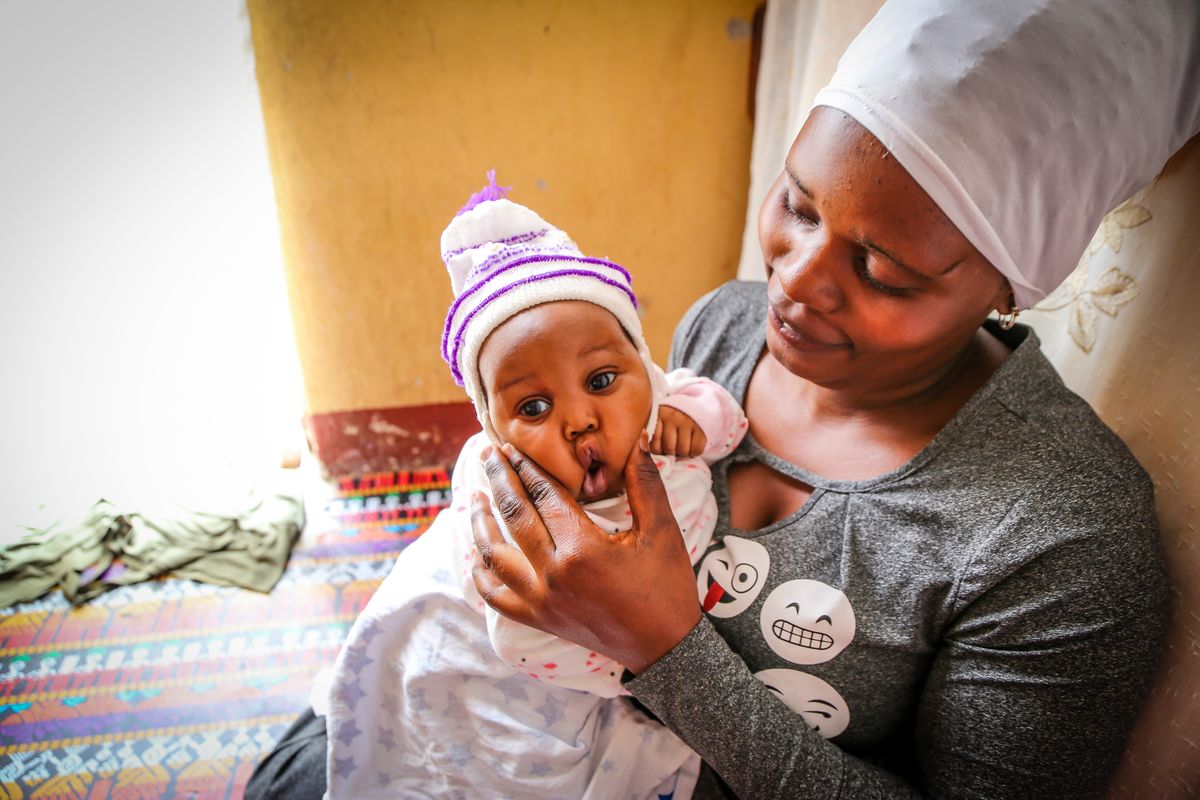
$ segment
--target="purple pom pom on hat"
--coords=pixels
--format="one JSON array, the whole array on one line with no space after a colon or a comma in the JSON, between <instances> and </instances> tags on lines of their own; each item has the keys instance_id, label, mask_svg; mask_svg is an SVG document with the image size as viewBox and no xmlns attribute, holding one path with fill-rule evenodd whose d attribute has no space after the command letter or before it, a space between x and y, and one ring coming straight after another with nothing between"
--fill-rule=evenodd
<instances>
[{"instance_id":1,"label":"purple pom pom on hat","mask_svg":"<svg viewBox=\"0 0 1200 800\"><path fill-rule=\"evenodd\" d=\"M475 207L482 202L501 199L505 198L512 187L501 187L496 184L495 177L495 169L487 171L486 176L489 183L478 192L471 195L467 202L455 215L459 216Z\"/></svg>"}]
</instances>

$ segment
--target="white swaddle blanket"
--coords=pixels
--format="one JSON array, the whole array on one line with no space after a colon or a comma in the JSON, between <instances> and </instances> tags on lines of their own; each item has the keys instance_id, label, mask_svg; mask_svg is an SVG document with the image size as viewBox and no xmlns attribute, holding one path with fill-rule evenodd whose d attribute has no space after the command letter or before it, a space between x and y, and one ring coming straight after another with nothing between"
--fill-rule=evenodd
<instances>
[{"instance_id":1,"label":"white swaddle blanket","mask_svg":"<svg viewBox=\"0 0 1200 800\"><path fill-rule=\"evenodd\" d=\"M338 664L327 718L329 754L327 798L365 800L376 798L550 798L602 800L637 797L647 800L663 795L690 796L700 761L682 742L623 698L603 698L528 678L500 660L492 650L483 616L465 601L455 574L452 514L443 512L426 532L409 546L356 622Z\"/></svg>"}]
</instances>

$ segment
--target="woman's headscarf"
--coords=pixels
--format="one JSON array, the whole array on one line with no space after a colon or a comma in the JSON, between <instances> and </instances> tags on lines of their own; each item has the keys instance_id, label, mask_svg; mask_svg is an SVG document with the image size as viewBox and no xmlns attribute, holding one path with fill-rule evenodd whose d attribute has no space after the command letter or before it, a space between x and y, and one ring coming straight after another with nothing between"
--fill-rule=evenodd
<instances>
[{"instance_id":1,"label":"woman's headscarf","mask_svg":"<svg viewBox=\"0 0 1200 800\"><path fill-rule=\"evenodd\" d=\"M1200 1L1189 0L890 0L846 50L830 83L813 102L845 111L879 139L973 244L1010 282L1019 308L1028 308L1050 292L1071 272L1105 213L1152 180L1168 158L1200 129Z\"/></svg>"}]
</instances>

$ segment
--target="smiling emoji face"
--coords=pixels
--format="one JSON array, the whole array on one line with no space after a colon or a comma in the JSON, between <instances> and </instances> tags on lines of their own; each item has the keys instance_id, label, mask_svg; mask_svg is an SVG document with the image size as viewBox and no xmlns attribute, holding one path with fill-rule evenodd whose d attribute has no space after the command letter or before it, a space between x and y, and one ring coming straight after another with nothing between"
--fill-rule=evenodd
<instances>
[{"instance_id":1,"label":"smiling emoji face","mask_svg":"<svg viewBox=\"0 0 1200 800\"><path fill-rule=\"evenodd\" d=\"M763 636L772 650L792 663L809 665L828 661L842 651L853 639L855 632L855 616L848 599L842 592L819 581L803 579L785 582L772 591L763 605L760 619Z\"/></svg>"},{"instance_id":2,"label":"smiling emoji face","mask_svg":"<svg viewBox=\"0 0 1200 800\"><path fill-rule=\"evenodd\" d=\"M697 587L703 610L714 617L730 618L746 610L761 592L768 572L770 560L767 550L757 542L727 535L719 547L706 554L697 572Z\"/></svg>"}]
</instances>

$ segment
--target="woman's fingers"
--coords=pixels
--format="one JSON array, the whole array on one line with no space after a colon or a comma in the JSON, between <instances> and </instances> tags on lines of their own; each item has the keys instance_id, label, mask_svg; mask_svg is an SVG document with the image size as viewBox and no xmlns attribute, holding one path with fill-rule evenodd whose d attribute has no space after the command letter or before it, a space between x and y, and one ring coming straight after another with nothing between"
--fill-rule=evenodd
<instances>
[{"instance_id":1,"label":"woman's fingers","mask_svg":"<svg viewBox=\"0 0 1200 800\"><path fill-rule=\"evenodd\" d=\"M504 444L503 451L523 486L539 522L546 531L551 553L560 543L555 540L556 536L578 532L581 527L581 521L591 526L591 522L575 500L558 481L547 474L532 460L509 444ZM533 555L518 537L517 542L533 560ZM509 528L516 539L517 531L510 523Z\"/></svg>"},{"instance_id":2,"label":"woman's fingers","mask_svg":"<svg viewBox=\"0 0 1200 800\"><path fill-rule=\"evenodd\" d=\"M662 478L648 450L648 436L643 434L641 445L634 448L625 466L624 477L635 529L642 531L651 531L658 535L679 537L678 525L671 510Z\"/></svg>"},{"instance_id":3,"label":"woman's fingers","mask_svg":"<svg viewBox=\"0 0 1200 800\"><path fill-rule=\"evenodd\" d=\"M626 465L625 480L634 522L634 547L606 580L604 600L614 596L629 601L616 616L615 627L629 637L629 645L609 652L636 674L670 650L695 627L702 615L694 577L681 533L670 507L661 477L651 456L643 448L635 448ZM639 594L644 586L652 586L652 600Z\"/></svg>"},{"instance_id":4,"label":"woman's fingers","mask_svg":"<svg viewBox=\"0 0 1200 800\"><path fill-rule=\"evenodd\" d=\"M473 540L482 566L493 572L506 584L522 590L532 586L536 577L528 559L522 551L505 540L500 527L492 515L491 505L486 495L477 491L471 499L471 524Z\"/></svg>"},{"instance_id":5,"label":"woman's fingers","mask_svg":"<svg viewBox=\"0 0 1200 800\"><path fill-rule=\"evenodd\" d=\"M534 618L529 605L515 591L500 580L493 570L477 562L471 571L476 589L485 603L504 616L527 625L532 624Z\"/></svg>"},{"instance_id":6,"label":"woman's fingers","mask_svg":"<svg viewBox=\"0 0 1200 800\"><path fill-rule=\"evenodd\" d=\"M526 485L518 475L506 454L495 447L488 446L482 451L481 456L491 489L495 507L514 539L531 563L542 563L547 556L553 553L554 545L549 533L535 505L536 501L527 491Z\"/></svg>"},{"instance_id":7,"label":"woman's fingers","mask_svg":"<svg viewBox=\"0 0 1200 800\"><path fill-rule=\"evenodd\" d=\"M471 529L478 556L472 571L476 588L486 603L504 614L524 621L530 618L529 607L523 598L533 591L536 584L536 575L524 554L505 540L499 526L493 516L488 498L481 492L476 492L471 499Z\"/></svg>"}]
</instances>

